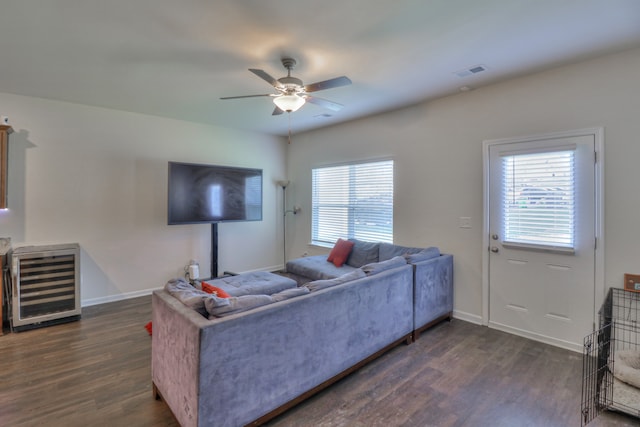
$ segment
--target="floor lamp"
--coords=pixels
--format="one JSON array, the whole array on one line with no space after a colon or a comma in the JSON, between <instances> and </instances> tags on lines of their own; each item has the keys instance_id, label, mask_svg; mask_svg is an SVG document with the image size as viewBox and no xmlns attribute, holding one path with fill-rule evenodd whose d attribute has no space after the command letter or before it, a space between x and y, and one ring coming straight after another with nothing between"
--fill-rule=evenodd
<instances>
[{"instance_id":1,"label":"floor lamp","mask_svg":"<svg viewBox=\"0 0 640 427\"><path fill-rule=\"evenodd\" d=\"M287 272L286 271L286 213L292 212L294 215L300 212L300 207L294 206L292 210L286 210L286 188L290 182L289 180L281 180L276 183L283 189L282 203L283 217L283 271Z\"/></svg>"},{"instance_id":2,"label":"floor lamp","mask_svg":"<svg viewBox=\"0 0 640 427\"><path fill-rule=\"evenodd\" d=\"M286 188L289 184L290 180L282 180L278 181L278 185L282 187L283 191L282 201L283 221L283 267L282 271L286 271L286 212L287 214L286 207Z\"/></svg>"}]
</instances>

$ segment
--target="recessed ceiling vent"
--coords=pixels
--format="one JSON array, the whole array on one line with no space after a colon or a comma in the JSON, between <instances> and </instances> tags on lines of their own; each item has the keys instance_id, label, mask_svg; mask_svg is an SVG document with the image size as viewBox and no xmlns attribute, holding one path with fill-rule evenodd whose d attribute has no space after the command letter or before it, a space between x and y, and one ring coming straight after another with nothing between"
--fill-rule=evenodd
<instances>
[{"instance_id":1,"label":"recessed ceiling vent","mask_svg":"<svg viewBox=\"0 0 640 427\"><path fill-rule=\"evenodd\" d=\"M454 73L459 77L465 77L483 72L487 70L487 67L483 65L477 65Z\"/></svg>"}]
</instances>

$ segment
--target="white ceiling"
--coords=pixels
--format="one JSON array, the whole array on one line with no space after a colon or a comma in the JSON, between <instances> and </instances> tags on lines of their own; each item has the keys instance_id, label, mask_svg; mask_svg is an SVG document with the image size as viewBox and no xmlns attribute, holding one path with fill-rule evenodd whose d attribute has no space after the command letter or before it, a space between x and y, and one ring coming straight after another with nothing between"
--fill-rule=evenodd
<instances>
[{"instance_id":1,"label":"white ceiling","mask_svg":"<svg viewBox=\"0 0 640 427\"><path fill-rule=\"evenodd\" d=\"M612 52L640 46L640 0L346 0L342 1L290 0L19 0L0 2L0 92L40 97L281 135L288 133L290 119L293 132L316 128L401 107L458 92L462 86L475 87ZM220 97L275 92L267 83L248 71L248 67L261 69L277 78L287 75L279 60L286 55L299 61L292 74L307 84L345 75L352 79L353 85L316 92L319 96L345 105L338 113L308 104L296 113L271 116L274 107L269 97L221 101ZM480 64L488 70L462 78L455 73Z\"/></svg>"}]
</instances>

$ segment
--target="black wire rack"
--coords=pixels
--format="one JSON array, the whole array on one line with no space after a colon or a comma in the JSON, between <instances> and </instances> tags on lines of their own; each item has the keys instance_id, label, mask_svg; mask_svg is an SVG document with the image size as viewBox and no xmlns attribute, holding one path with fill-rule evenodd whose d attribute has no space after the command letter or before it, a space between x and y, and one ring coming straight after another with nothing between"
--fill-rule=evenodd
<instances>
[{"instance_id":1,"label":"black wire rack","mask_svg":"<svg viewBox=\"0 0 640 427\"><path fill-rule=\"evenodd\" d=\"M583 370L581 412L582 426L586 425L605 410L617 410L640 418L640 389L617 379L615 373L616 354L630 353L640 355L640 293L611 287L599 312L599 329L584 338L583 353Z\"/></svg>"}]
</instances>

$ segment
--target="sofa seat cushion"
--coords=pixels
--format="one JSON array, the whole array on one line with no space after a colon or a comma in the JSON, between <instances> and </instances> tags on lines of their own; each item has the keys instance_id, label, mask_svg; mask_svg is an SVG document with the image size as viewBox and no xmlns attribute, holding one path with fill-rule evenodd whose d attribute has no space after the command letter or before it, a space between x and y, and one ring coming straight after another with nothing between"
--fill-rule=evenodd
<instances>
[{"instance_id":1,"label":"sofa seat cushion","mask_svg":"<svg viewBox=\"0 0 640 427\"><path fill-rule=\"evenodd\" d=\"M300 276L308 277L312 280L331 279L341 276L357 269L347 264L343 264L341 267L337 267L332 263L327 261L326 255L317 255L315 256L309 256L295 259L287 262L286 267L288 272Z\"/></svg>"},{"instance_id":2,"label":"sofa seat cushion","mask_svg":"<svg viewBox=\"0 0 640 427\"><path fill-rule=\"evenodd\" d=\"M233 276L223 277L208 281L208 283L217 287L223 290L232 297L236 297L246 295L269 295L277 293L284 290L297 287L297 282L289 278L268 272L262 271L243 273Z\"/></svg>"}]
</instances>

